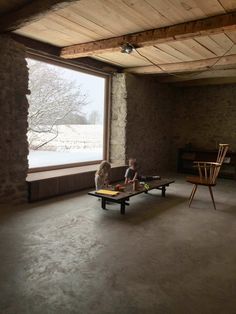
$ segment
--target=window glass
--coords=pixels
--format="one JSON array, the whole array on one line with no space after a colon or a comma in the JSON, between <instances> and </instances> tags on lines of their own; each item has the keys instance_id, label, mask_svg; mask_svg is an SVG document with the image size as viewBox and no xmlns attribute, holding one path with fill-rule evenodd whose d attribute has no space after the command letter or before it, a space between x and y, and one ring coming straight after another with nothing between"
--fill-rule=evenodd
<instances>
[{"instance_id":1,"label":"window glass","mask_svg":"<svg viewBox=\"0 0 236 314\"><path fill-rule=\"evenodd\" d=\"M75 163L103 160L104 105L105 101L105 78L103 77L87 74L67 68L29 58L27 59L29 70L29 89L31 93L28 97L29 105L28 123L29 161L29 168L63 165Z\"/></svg>"}]
</instances>

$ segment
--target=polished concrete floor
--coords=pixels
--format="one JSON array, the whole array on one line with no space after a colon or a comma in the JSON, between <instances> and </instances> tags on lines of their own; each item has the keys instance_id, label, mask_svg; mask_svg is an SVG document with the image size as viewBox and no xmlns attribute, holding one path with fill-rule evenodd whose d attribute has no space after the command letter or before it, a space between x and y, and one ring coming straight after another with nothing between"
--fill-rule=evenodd
<instances>
[{"instance_id":1,"label":"polished concrete floor","mask_svg":"<svg viewBox=\"0 0 236 314\"><path fill-rule=\"evenodd\" d=\"M168 189L166 198L161 198L160 191L154 191L147 195L143 194L133 198L125 216L121 216L116 205L110 205L107 211L102 210L97 199L88 196L83 192L13 209L4 208L0 217L0 313L9 314L60 313L103 314L150 314L154 313L161 314L236 314L236 182L231 180L220 180L214 191L218 210L214 210L207 189L200 188L190 209L186 203L191 189L191 184L186 184L182 177L176 175L176 182Z\"/></svg>"}]
</instances>

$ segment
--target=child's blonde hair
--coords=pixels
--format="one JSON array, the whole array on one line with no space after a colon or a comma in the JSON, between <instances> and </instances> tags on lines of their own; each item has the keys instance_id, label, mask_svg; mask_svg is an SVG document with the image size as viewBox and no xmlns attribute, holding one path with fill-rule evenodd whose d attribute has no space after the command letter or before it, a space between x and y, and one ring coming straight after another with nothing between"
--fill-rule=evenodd
<instances>
[{"instance_id":1,"label":"child's blonde hair","mask_svg":"<svg viewBox=\"0 0 236 314\"><path fill-rule=\"evenodd\" d=\"M103 176L108 173L111 167L110 163L107 161L105 160L101 162L97 171L96 170L96 175Z\"/></svg>"},{"instance_id":2,"label":"child's blonde hair","mask_svg":"<svg viewBox=\"0 0 236 314\"><path fill-rule=\"evenodd\" d=\"M128 162L130 167L130 165L131 165L135 167L137 167L137 163L136 158L129 158Z\"/></svg>"}]
</instances>

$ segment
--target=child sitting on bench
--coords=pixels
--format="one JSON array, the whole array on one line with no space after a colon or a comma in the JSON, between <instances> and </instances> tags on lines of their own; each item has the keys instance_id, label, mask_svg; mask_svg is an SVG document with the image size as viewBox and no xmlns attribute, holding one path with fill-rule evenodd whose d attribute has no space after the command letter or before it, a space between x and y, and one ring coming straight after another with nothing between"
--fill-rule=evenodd
<instances>
[{"instance_id":1,"label":"child sitting on bench","mask_svg":"<svg viewBox=\"0 0 236 314\"><path fill-rule=\"evenodd\" d=\"M125 184L132 183L137 179L138 179L137 164L136 159L132 158L130 158L129 161L129 167L126 171L125 176Z\"/></svg>"},{"instance_id":2,"label":"child sitting on bench","mask_svg":"<svg viewBox=\"0 0 236 314\"><path fill-rule=\"evenodd\" d=\"M109 174L111 167L110 163L107 161L102 161L98 169L95 174L95 184L96 190L102 189L108 185L108 180Z\"/></svg>"}]
</instances>

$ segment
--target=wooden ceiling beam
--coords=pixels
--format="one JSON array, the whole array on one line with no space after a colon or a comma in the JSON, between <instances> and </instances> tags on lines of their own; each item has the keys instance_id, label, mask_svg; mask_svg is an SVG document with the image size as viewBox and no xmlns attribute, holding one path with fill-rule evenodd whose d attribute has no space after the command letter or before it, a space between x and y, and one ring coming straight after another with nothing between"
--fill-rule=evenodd
<instances>
[{"instance_id":1,"label":"wooden ceiling beam","mask_svg":"<svg viewBox=\"0 0 236 314\"><path fill-rule=\"evenodd\" d=\"M235 68L229 69L223 69L213 70L201 72L181 73L181 75L177 77L175 76L169 75L164 77L162 76L158 77L158 81L161 83L168 83L185 82L191 80L191 81L203 79L214 78L235 78L236 80L236 66Z\"/></svg>"},{"instance_id":2,"label":"wooden ceiling beam","mask_svg":"<svg viewBox=\"0 0 236 314\"><path fill-rule=\"evenodd\" d=\"M125 43L129 43L136 47L152 46L156 44L169 42L179 40L187 39L199 36L203 36L221 33L225 31L229 31L236 30L236 11L231 13L225 14L194 21L187 22L171 26L134 33L112 38L74 45L62 48L61 53L61 57L70 59L96 55L97 54L101 54L107 52L113 52L120 51L120 47Z\"/></svg>"},{"instance_id":3,"label":"wooden ceiling beam","mask_svg":"<svg viewBox=\"0 0 236 314\"><path fill-rule=\"evenodd\" d=\"M129 73L142 74L150 74L167 73L190 72L206 70L208 70L212 68L210 67L214 67L214 69L219 69L223 67L232 66L236 64L236 54L231 55L225 56L220 58L218 57L202 60L183 62L175 63L161 64L160 66L161 68L158 67L153 65L149 66L145 66L128 68L125 69L125 72Z\"/></svg>"},{"instance_id":4,"label":"wooden ceiling beam","mask_svg":"<svg viewBox=\"0 0 236 314\"><path fill-rule=\"evenodd\" d=\"M1 17L0 22L0 33L6 32L13 31L19 28L23 27L44 17L45 14L56 11L65 7L69 5L73 2L76 2L80 0L44 0L46 1L39 0L35 0L27 4L14 11L10 12L7 14Z\"/></svg>"},{"instance_id":5,"label":"wooden ceiling beam","mask_svg":"<svg viewBox=\"0 0 236 314\"><path fill-rule=\"evenodd\" d=\"M35 51L45 55L50 55L59 57L60 55L60 48L47 43L44 43L30 38L26 37L13 33L11 33L11 38L18 42L22 44L26 47L28 51Z\"/></svg>"},{"instance_id":6,"label":"wooden ceiling beam","mask_svg":"<svg viewBox=\"0 0 236 314\"><path fill-rule=\"evenodd\" d=\"M179 82L173 83L174 86L179 87L197 86L212 85L216 85L231 84L235 84L236 82L236 77L226 77L222 78L207 78L196 80L191 80L183 82Z\"/></svg>"},{"instance_id":7,"label":"wooden ceiling beam","mask_svg":"<svg viewBox=\"0 0 236 314\"><path fill-rule=\"evenodd\" d=\"M12 32L11 36L14 40L19 42L26 47L26 51L29 56L33 56L36 58L38 57L43 60L42 57L43 56L51 58L54 60L66 62L69 65L75 65L85 70L93 70L98 71L109 74L116 72L121 72L122 70L121 68L112 64L107 63L87 57L78 59L69 60L61 59L60 56L60 48L46 43L40 42L36 40L29 38L13 33Z\"/></svg>"}]
</instances>

